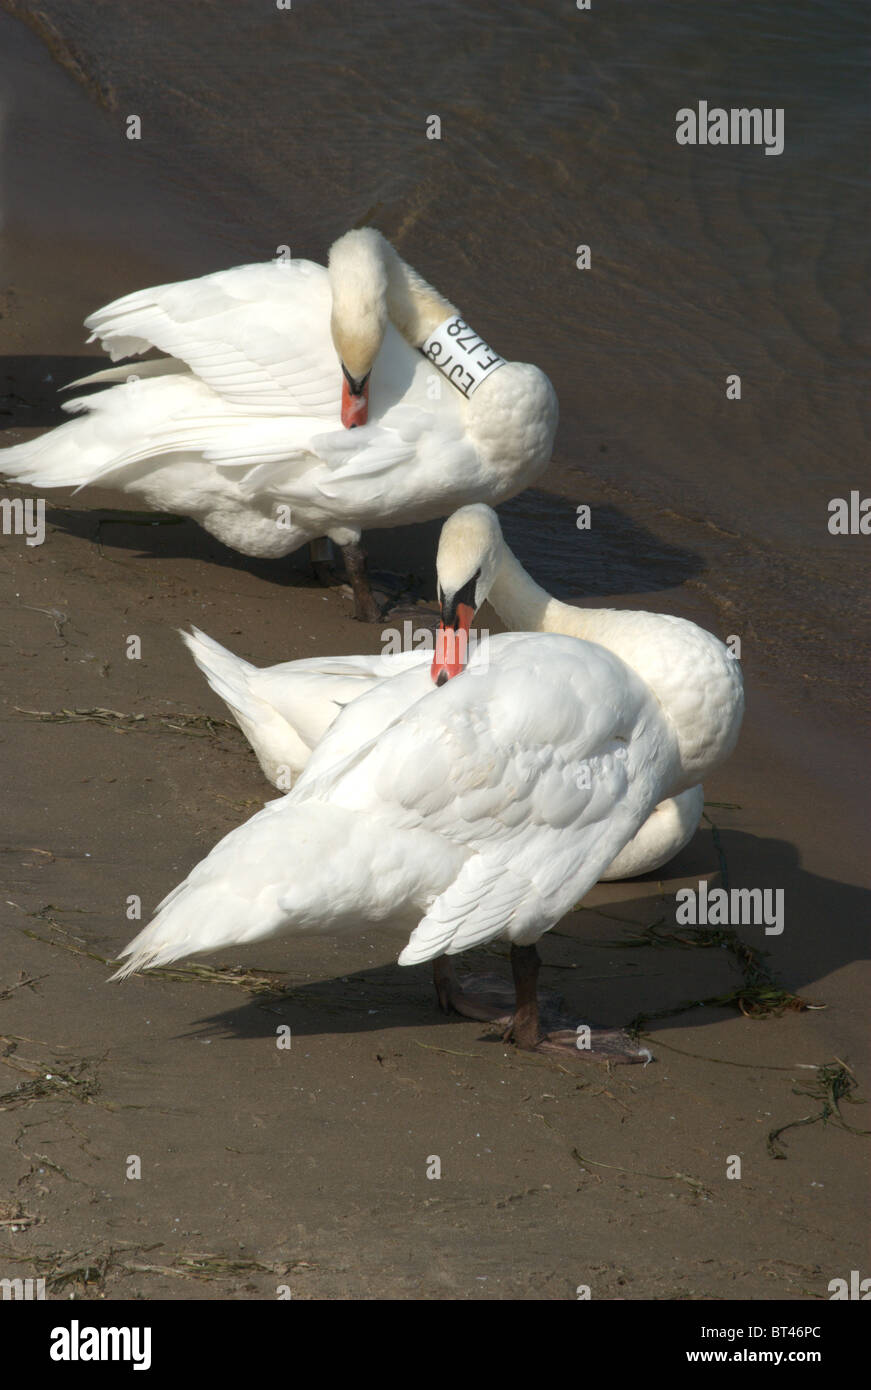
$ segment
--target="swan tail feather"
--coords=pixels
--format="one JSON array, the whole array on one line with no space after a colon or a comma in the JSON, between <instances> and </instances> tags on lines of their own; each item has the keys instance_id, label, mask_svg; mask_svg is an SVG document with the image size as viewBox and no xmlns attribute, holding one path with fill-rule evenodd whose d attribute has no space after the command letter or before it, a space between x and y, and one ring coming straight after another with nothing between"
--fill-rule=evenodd
<instances>
[{"instance_id":1,"label":"swan tail feather","mask_svg":"<svg viewBox=\"0 0 871 1390\"><path fill-rule=\"evenodd\" d=\"M422 910L438 838L414 829L385 837L369 817L352 810L312 800L290 801L283 797L271 803L223 839L161 903L152 921L117 955L121 963L111 979L120 980L140 970L156 968L195 954L211 952L297 931L359 932L363 923L379 924L399 913L403 919Z\"/></svg>"},{"instance_id":2,"label":"swan tail feather","mask_svg":"<svg viewBox=\"0 0 871 1390\"><path fill-rule=\"evenodd\" d=\"M306 760L304 743L292 724L255 690L254 683L260 674L258 668L233 654L216 641L194 627L192 633L179 631L211 688L226 705L251 747L267 780L284 792L289 790L292 780Z\"/></svg>"},{"instance_id":3,"label":"swan tail feather","mask_svg":"<svg viewBox=\"0 0 871 1390\"><path fill-rule=\"evenodd\" d=\"M279 903L286 867L302 828L296 817L275 818L275 808L286 804L272 801L246 823L229 833L159 905L152 920L117 956L122 963L110 979L119 980L141 970L157 968L197 953L213 951L276 934L291 923ZM246 873L239 875L238 862L246 863Z\"/></svg>"},{"instance_id":4,"label":"swan tail feather","mask_svg":"<svg viewBox=\"0 0 871 1390\"><path fill-rule=\"evenodd\" d=\"M174 417L185 412L208 391L189 374L172 368L140 382L127 381L130 373L103 391L64 402L63 409L76 417L31 440L0 451L0 474L37 487L85 487L112 473L135 466L144 460L158 461L166 455L178 455L191 447L186 435L172 424ZM125 479L121 472L114 484L124 491Z\"/></svg>"},{"instance_id":5,"label":"swan tail feather","mask_svg":"<svg viewBox=\"0 0 871 1390\"><path fill-rule=\"evenodd\" d=\"M249 719L256 719L263 709L263 703L252 694L250 686L250 676L258 670L255 666L234 654L203 632L194 626L191 633L179 629L180 635L191 653L196 664L212 689L235 712L239 712Z\"/></svg>"},{"instance_id":6,"label":"swan tail feather","mask_svg":"<svg viewBox=\"0 0 871 1390\"><path fill-rule=\"evenodd\" d=\"M0 453L0 474L19 483L45 488L78 487L89 482L93 471L103 465L105 451L86 416L81 416L33 439L4 449ZM65 402L64 409L76 414L85 408L86 400Z\"/></svg>"}]
</instances>

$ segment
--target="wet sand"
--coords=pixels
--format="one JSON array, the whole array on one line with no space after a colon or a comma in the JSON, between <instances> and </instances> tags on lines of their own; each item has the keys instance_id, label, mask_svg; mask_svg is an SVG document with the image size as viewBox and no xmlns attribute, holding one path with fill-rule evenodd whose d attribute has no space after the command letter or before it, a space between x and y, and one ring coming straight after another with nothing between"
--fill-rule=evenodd
<instances>
[{"instance_id":1,"label":"wet sand","mask_svg":"<svg viewBox=\"0 0 871 1390\"><path fill-rule=\"evenodd\" d=\"M819 1112L824 1102L795 1092L820 1080L813 1067L846 1061L866 1098L867 789L857 687L831 689L747 628L748 715L738 752L707 786L709 825L659 881L604 886L542 943L544 985L562 991L578 1016L618 1023L734 992L743 978L730 951L654 938L673 933L675 887L726 870L731 886L784 888L787 928L779 938L742 928L784 988L824 1009L750 1019L733 1005L696 1007L648 1022L652 1066L572 1071L513 1052L476 1023L439 1016L426 968L399 969L395 939L277 941L169 973L109 986L107 963L136 928L124 915L129 894L141 896L143 917L212 845L271 794L244 742L186 654L174 629L192 621L252 661L378 649L380 632L354 623L342 590L321 591L298 565L248 563L193 526L112 523L117 494L50 494L45 545L2 537L0 750L8 789L3 810L0 999L0 1274L47 1275L51 1297L271 1298L282 1283L298 1298L572 1298L583 1283L596 1299L827 1299L829 1281L866 1265L867 1141L829 1121L787 1130L778 1160L768 1149L770 1131ZM57 421L55 385L83 371L82 317L127 288L210 269L201 246L159 236L168 208L120 163L86 176L138 195L131 243L95 244L87 207L52 226L33 213L42 192L64 206L65 153L34 135L27 177L3 236L3 443ZM567 494L550 483L505 508L507 535L522 555L528 529L564 563L564 594L685 614L721 633L749 605L731 560L747 539L665 525L654 508L588 472L586 495L604 520L582 573L566 536L551 532ZM102 138L102 115L59 70L37 60L34 36L14 29L22 48L71 141ZM436 525L369 537L375 566L415 575L425 609L431 602ZM609 560L628 552L640 582L615 593ZM470 969L508 969L502 944L468 956ZM865 1108L843 1104L844 1119L867 1130ZM142 637L142 660L124 658L128 634ZM559 436L564 457L580 447L570 428ZM275 1047L280 1025L292 1027L290 1051ZM142 1178L127 1179L129 1155L141 1157ZM741 1179L726 1178L730 1156L742 1158ZM432 1155L441 1158L441 1179L426 1178Z\"/></svg>"}]
</instances>

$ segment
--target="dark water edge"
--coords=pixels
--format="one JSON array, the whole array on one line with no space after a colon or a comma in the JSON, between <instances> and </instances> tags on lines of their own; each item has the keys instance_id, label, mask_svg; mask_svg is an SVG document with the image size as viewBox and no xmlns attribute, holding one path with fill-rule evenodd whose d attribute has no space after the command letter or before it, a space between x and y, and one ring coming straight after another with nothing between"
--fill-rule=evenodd
<instances>
[{"instance_id":1,"label":"dark water edge","mask_svg":"<svg viewBox=\"0 0 871 1390\"><path fill-rule=\"evenodd\" d=\"M28 232L92 245L97 256L122 247L132 287L270 256L279 243L323 261L329 242L349 225L372 220L508 356L537 361L555 381L563 412L554 463L540 486L504 508L508 540L544 583L562 595L637 598L742 637L748 672L833 711L861 709L869 626L867 537L828 535L827 502L868 486L865 234L869 182L862 158L869 115L860 84L862 14L847 4L615 5L596 15L563 4L317 5L296 0L290 12L220 0L194 5L4 0L1 14L6 226L11 238ZM787 147L774 159L755 149L680 149L674 142L674 111L703 97L714 103L784 106ZM574 513L582 501L593 506L593 531L578 533ZM727 402L724 377L734 370L742 376L743 399ZM443 140L427 142L423 126L431 111L442 116ZM574 248L583 241L592 247L592 270L576 270ZM123 138L128 114L142 117L143 140Z\"/></svg>"}]
</instances>

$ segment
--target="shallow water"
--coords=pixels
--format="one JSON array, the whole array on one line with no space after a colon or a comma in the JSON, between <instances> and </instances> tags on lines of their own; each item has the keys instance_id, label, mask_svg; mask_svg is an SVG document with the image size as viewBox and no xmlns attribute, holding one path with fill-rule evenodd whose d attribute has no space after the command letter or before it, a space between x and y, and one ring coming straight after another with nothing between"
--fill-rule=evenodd
<instances>
[{"instance_id":1,"label":"shallow water","mask_svg":"<svg viewBox=\"0 0 871 1390\"><path fill-rule=\"evenodd\" d=\"M10 156L23 130L23 96L6 101L11 215L65 215L79 234L162 254L180 276L272 255L279 244L321 260L332 238L354 223L373 221L505 356L537 361L553 378L563 411L554 464L540 488L507 507L508 534L543 581L562 591L633 594L685 586L676 610L702 601L794 675L828 681L839 696L860 681L858 634L867 583L865 538L828 534L828 500L868 487L866 394L867 298L863 273L870 180L863 156L870 116L861 81L863 14L853 3L690 4L625 0L586 13L567 3L506 4L489 0L367 5L294 0L291 10L219 0L190 5L89 0L40 0L42 42L103 108L99 121L118 132L117 166L93 198L70 200L69 185L33 190ZM778 157L755 147L684 147L675 142L675 112L704 98L710 105L783 107L786 147ZM584 501L594 506L592 533L577 532L574 511ZM142 117L142 140L123 139L128 115ZM725 399L729 373L742 377L742 400ZM86 159L66 179L100 180ZM129 190L140 187L148 205L138 222ZM591 246L591 269L576 268L577 245ZM430 115L441 117L441 140L425 138ZM19 18L32 7L6 1Z\"/></svg>"}]
</instances>

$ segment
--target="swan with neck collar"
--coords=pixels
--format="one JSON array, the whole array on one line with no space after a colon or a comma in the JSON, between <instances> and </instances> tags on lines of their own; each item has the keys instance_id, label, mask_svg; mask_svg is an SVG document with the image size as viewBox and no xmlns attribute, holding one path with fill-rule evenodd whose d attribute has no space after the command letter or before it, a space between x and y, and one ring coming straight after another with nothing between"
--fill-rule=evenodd
<instances>
[{"instance_id":1,"label":"swan with neck collar","mask_svg":"<svg viewBox=\"0 0 871 1390\"><path fill-rule=\"evenodd\" d=\"M470 626L471 618L487 598L509 629L574 636L608 647L645 681L672 722L681 754L674 786L600 877L607 880L629 878L657 869L685 847L697 829L703 811L702 779L729 755L737 739L743 712L741 669L718 639L688 621L667 615L574 607L556 600L532 580L505 543L496 514L486 506L469 506L452 515L443 526L437 557L438 588L444 624ZM395 701L403 687L392 685L392 677L432 658L427 651L328 658L307 658L259 670L196 629L183 637L213 690L226 702L254 750L267 779L286 792L343 708L377 686L385 687L382 701L361 704L356 720L349 712L331 743L334 754L350 752L355 743L372 737L399 712ZM432 678L437 679L445 656L436 656ZM458 662L445 674L456 675L462 667Z\"/></svg>"},{"instance_id":2,"label":"swan with neck collar","mask_svg":"<svg viewBox=\"0 0 871 1390\"><path fill-rule=\"evenodd\" d=\"M107 369L73 384L109 387L65 404L77 417L45 435L1 452L0 474L43 488L101 485L137 496L154 509L190 516L225 544L249 556L277 559L325 536L342 547L360 618L378 618L365 572L361 531L433 519L476 500L496 504L522 490L541 474L550 458L558 418L553 386L536 366L499 360L472 331L455 331L457 362L441 346L427 358L419 350L450 320L457 326L456 308L409 267L380 233L367 227L344 234L331 248L328 269L306 260L281 260L246 266L131 294L92 314L85 324L116 361L156 349L163 357Z\"/></svg>"},{"instance_id":3,"label":"swan with neck collar","mask_svg":"<svg viewBox=\"0 0 871 1390\"><path fill-rule=\"evenodd\" d=\"M390 322L410 346L421 349L432 332L458 311L399 256L390 243L374 229L366 228L349 232L335 242L329 251L328 272L332 303L329 329L345 377L342 406L342 422L349 428L366 423L368 411L368 387L370 374L380 351Z\"/></svg>"}]
</instances>

